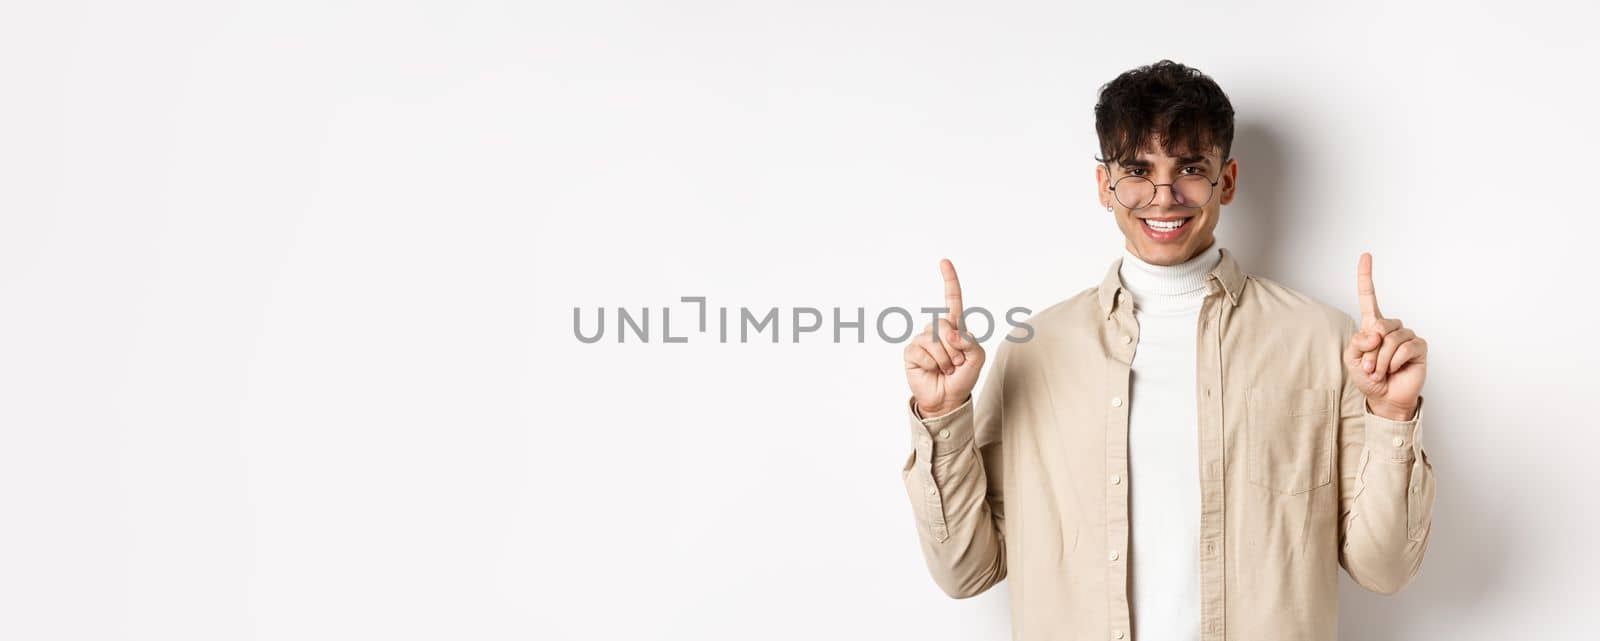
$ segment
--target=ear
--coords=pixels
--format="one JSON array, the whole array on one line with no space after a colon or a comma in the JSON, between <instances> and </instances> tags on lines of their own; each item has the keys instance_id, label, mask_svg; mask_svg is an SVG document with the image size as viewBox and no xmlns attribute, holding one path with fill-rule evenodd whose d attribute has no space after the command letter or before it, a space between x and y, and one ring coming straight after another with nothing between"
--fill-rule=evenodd
<instances>
[{"instance_id":1,"label":"ear","mask_svg":"<svg viewBox=\"0 0 1600 641\"><path fill-rule=\"evenodd\" d=\"M1228 162L1221 173L1219 186L1222 190L1221 194L1220 203L1224 205L1230 204L1235 195L1237 183L1237 171L1238 165L1237 158L1230 158Z\"/></svg>"},{"instance_id":2,"label":"ear","mask_svg":"<svg viewBox=\"0 0 1600 641\"><path fill-rule=\"evenodd\" d=\"M1098 196L1102 208L1112 207L1111 193L1109 190L1111 177L1104 163L1096 163L1095 168L1095 172Z\"/></svg>"}]
</instances>

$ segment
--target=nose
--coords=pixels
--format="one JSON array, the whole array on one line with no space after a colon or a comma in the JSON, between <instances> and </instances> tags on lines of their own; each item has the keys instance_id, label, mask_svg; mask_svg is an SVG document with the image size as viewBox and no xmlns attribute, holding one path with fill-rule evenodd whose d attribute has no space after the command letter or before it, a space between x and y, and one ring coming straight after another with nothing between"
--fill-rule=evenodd
<instances>
[{"instance_id":1,"label":"nose","mask_svg":"<svg viewBox=\"0 0 1600 641\"><path fill-rule=\"evenodd\" d=\"M1169 183L1157 183L1154 188L1155 192L1152 200L1150 206L1159 209L1164 209L1172 207L1179 204L1177 201L1177 195L1173 188L1173 184Z\"/></svg>"}]
</instances>

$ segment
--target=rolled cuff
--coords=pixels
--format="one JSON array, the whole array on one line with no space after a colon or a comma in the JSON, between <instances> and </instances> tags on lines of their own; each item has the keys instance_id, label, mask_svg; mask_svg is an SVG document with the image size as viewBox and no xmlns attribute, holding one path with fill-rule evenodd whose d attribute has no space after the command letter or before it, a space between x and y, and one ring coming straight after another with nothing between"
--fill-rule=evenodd
<instances>
[{"instance_id":1,"label":"rolled cuff","mask_svg":"<svg viewBox=\"0 0 1600 641\"><path fill-rule=\"evenodd\" d=\"M908 402L909 424L913 447L919 452L931 458L964 448L973 439L974 423L972 419L973 406L973 397L969 396L964 403L948 413L933 418L922 418L913 397Z\"/></svg>"},{"instance_id":2,"label":"rolled cuff","mask_svg":"<svg viewBox=\"0 0 1600 641\"><path fill-rule=\"evenodd\" d=\"M1424 398L1419 395L1417 407L1412 418L1404 421L1396 421L1373 413L1367 401L1363 400L1363 406L1365 426L1365 446L1376 457L1399 463L1409 463L1421 456L1421 420L1424 409Z\"/></svg>"}]
</instances>

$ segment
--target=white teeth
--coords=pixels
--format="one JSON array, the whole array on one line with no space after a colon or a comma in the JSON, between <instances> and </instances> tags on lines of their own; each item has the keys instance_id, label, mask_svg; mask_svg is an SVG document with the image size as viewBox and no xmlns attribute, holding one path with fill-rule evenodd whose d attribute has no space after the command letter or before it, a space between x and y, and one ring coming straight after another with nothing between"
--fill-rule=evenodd
<instances>
[{"instance_id":1,"label":"white teeth","mask_svg":"<svg viewBox=\"0 0 1600 641\"><path fill-rule=\"evenodd\" d=\"M1185 218L1176 221L1166 222L1148 219L1144 219L1144 223L1154 229L1161 231L1169 231L1177 229L1186 224L1189 219Z\"/></svg>"}]
</instances>

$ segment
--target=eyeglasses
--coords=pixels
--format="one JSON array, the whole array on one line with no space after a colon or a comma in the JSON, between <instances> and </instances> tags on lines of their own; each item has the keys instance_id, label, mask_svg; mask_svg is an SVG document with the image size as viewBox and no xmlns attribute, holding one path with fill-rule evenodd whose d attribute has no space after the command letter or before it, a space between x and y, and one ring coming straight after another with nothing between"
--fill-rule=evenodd
<instances>
[{"instance_id":1,"label":"eyeglasses","mask_svg":"<svg viewBox=\"0 0 1600 641\"><path fill-rule=\"evenodd\" d=\"M1198 208L1208 203L1220 178L1214 181L1201 174L1186 174L1178 177L1172 183L1158 184L1142 176L1125 176L1114 182L1110 188L1119 203L1131 210L1142 209L1152 204L1158 187L1168 187L1176 203L1180 206L1191 208Z\"/></svg>"}]
</instances>

